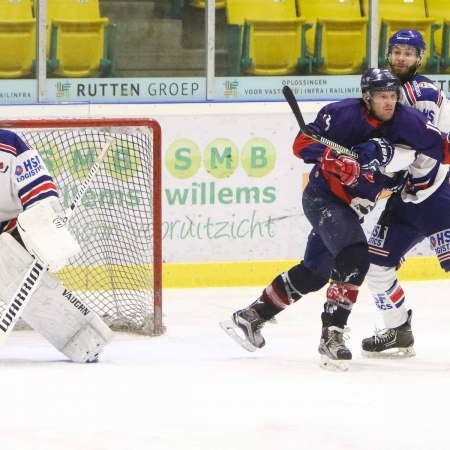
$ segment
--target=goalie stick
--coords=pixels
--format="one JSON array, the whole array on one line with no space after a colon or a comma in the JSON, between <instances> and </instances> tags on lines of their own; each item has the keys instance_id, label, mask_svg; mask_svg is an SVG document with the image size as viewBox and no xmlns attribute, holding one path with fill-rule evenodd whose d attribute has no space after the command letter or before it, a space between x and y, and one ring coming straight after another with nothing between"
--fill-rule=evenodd
<instances>
[{"instance_id":1,"label":"goalie stick","mask_svg":"<svg viewBox=\"0 0 450 450\"><path fill-rule=\"evenodd\" d=\"M282 90L284 96L297 120L299 126L303 134L316 141L328 147L331 147L339 153L349 156L357 160L358 156L355 152L325 138L310 130L306 125L299 107L294 95L292 91L288 86L284 86Z\"/></svg>"},{"instance_id":2,"label":"goalie stick","mask_svg":"<svg viewBox=\"0 0 450 450\"><path fill-rule=\"evenodd\" d=\"M16 323L38 286L42 276L46 269L43 263L35 258L33 263L28 270L23 280L6 307L0 319L0 349L3 347L9 335L12 331ZM83 196L91 183L103 160L109 147L116 142L112 137L107 137L100 153L81 186L78 192L67 211L63 222L66 223L72 215L74 210L79 204Z\"/></svg>"}]
</instances>

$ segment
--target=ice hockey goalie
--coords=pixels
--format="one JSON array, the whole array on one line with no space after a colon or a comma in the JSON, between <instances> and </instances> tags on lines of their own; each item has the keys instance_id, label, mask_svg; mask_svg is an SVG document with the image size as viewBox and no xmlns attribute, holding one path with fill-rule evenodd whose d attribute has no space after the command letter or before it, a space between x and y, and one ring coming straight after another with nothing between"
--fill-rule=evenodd
<instances>
[{"instance_id":1,"label":"ice hockey goalie","mask_svg":"<svg viewBox=\"0 0 450 450\"><path fill-rule=\"evenodd\" d=\"M24 277L35 258L41 262L48 271L44 273L39 284L22 313L22 318L58 350L75 363L96 362L103 349L113 338L113 333L98 315L66 288L51 272L56 272L65 266L70 258L80 251L78 244L69 232L59 216L61 209L55 184L38 153L12 132L0 129L0 298L5 304L9 303L16 291L23 282Z\"/></svg>"}]
</instances>

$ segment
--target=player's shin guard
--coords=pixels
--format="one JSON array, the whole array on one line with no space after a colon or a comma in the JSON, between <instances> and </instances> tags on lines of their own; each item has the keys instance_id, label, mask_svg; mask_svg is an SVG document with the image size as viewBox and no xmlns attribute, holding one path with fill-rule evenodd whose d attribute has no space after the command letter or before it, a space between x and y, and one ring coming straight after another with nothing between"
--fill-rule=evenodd
<instances>
[{"instance_id":1,"label":"player's shin guard","mask_svg":"<svg viewBox=\"0 0 450 450\"><path fill-rule=\"evenodd\" d=\"M265 288L261 297L254 305L261 316L268 320L292 304L299 300L302 296L320 289L327 284L328 280L315 274L304 266L302 262L289 270L277 276L270 285Z\"/></svg>"},{"instance_id":2,"label":"player's shin guard","mask_svg":"<svg viewBox=\"0 0 450 450\"><path fill-rule=\"evenodd\" d=\"M405 304L405 296L403 290L398 282L395 267L384 267L371 264L366 277L366 282L373 297L376 305L380 312L383 318L385 327L391 329L399 327L408 320L408 313Z\"/></svg>"},{"instance_id":3,"label":"player's shin guard","mask_svg":"<svg viewBox=\"0 0 450 450\"><path fill-rule=\"evenodd\" d=\"M287 307L298 300L307 293L318 290L325 285L329 280L315 275L301 263L289 270L277 276L271 284L265 288L261 296L248 307L233 313L231 321L226 321L220 322L221 327L231 338L248 351L254 351L265 346L265 340L261 333L261 331L265 323ZM244 338L236 333L236 329L240 329L244 334Z\"/></svg>"},{"instance_id":4,"label":"player's shin guard","mask_svg":"<svg viewBox=\"0 0 450 450\"><path fill-rule=\"evenodd\" d=\"M327 320L329 324L341 327L345 327L354 303L356 302L359 291L359 287L355 285L347 283L341 283L332 281L326 292L327 302L325 305L325 310L324 314L328 316Z\"/></svg>"}]
</instances>

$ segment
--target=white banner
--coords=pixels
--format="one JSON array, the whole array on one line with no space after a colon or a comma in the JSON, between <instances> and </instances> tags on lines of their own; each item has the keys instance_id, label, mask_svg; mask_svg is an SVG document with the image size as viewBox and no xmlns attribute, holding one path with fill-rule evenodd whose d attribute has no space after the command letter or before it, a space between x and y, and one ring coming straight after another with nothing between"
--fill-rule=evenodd
<instances>
[{"instance_id":1,"label":"white banner","mask_svg":"<svg viewBox=\"0 0 450 450\"><path fill-rule=\"evenodd\" d=\"M311 226L304 215L301 204L302 188L312 167L293 155L292 144L298 132L298 126L292 114L239 115L174 116L159 118L163 131L163 243L165 262L193 262L302 259ZM367 233L371 232L384 204L382 200L374 212L367 218L364 227ZM428 243L424 243L415 251L416 255L431 254ZM305 122L310 122L315 119L315 114L305 114Z\"/></svg>"}]
</instances>

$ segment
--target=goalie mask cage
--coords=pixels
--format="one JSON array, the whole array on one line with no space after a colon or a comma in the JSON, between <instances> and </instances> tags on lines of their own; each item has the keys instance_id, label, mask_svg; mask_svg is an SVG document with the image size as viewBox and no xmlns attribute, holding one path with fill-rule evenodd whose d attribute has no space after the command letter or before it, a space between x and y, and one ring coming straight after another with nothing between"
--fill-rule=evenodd
<instances>
[{"instance_id":1,"label":"goalie mask cage","mask_svg":"<svg viewBox=\"0 0 450 450\"><path fill-rule=\"evenodd\" d=\"M161 127L155 120L126 118L102 119L85 119L0 120L0 128L13 130L31 147L38 151L57 184L62 209L68 208L98 155L108 135L115 139L90 186L69 222L69 229L78 241L83 252L70 260L69 265L55 275L72 291L78 299L86 303L114 330L131 331L147 335L162 334L165 330L162 320L161 165Z\"/></svg>"}]
</instances>

